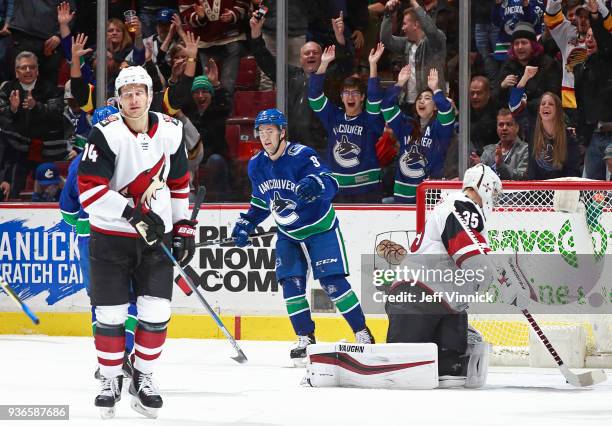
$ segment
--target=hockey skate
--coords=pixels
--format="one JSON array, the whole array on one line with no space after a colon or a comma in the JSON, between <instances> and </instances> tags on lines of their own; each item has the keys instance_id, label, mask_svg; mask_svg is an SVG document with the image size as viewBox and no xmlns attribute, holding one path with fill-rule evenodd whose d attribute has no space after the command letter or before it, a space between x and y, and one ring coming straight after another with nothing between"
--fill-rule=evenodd
<instances>
[{"instance_id":1,"label":"hockey skate","mask_svg":"<svg viewBox=\"0 0 612 426\"><path fill-rule=\"evenodd\" d=\"M129 392L133 397L131 403L132 409L149 418L157 418L159 408L163 406L163 401L156 386L153 382L152 374L145 374L134 368L132 380L129 388Z\"/></svg>"},{"instance_id":2,"label":"hockey skate","mask_svg":"<svg viewBox=\"0 0 612 426\"><path fill-rule=\"evenodd\" d=\"M355 333L355 339L356 343L361 344L375 344L375 340L368 327L366 327L366 328L362 330Z\"/></svg>"},{"instance_id":3,"label":"hockey skate","mask_svg":"<svg viewBox=\"0 0 612 426\"><path fill-rule=\"evenodd\" d=\"M121 393L123 381L123 377L119 376L112 378L101 376L101 390L99 395L95 399L95 406L100 407L100 414L102 419L107 419L115 417L115 404L121 400Z\"/></svg>"},{"instance_id":4,"label":"hockey skate","mask_svg":"<svg viewBox=\"0 0 612 426\"><path fill-rule=\"evenodd\" d=\"M307 359L307 355L306 348L308 345L316 343L316 340L313 333L305 336L298 336L297 346L290 350L290 357L294 363L294 367L305 367Z\"/></svg>"}]
</instances>

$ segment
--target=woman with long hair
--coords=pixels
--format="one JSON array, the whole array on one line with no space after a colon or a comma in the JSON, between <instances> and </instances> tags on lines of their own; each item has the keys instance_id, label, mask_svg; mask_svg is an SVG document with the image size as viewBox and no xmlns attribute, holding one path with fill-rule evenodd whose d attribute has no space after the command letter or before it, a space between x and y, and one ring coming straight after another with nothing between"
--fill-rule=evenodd
<instances>
[{"instance_id":1,"label":"woman with long hair","mask_svg":"<svg viewBox=\"0 0 612 426\"><path fill-rule=\"evenodd\" d=\"M394 191L394 202L414 204L416 200L416 188L424 180L428 178L442 178L445 159L454 131L455 114L454 108L439 86L438 72L435 68L431 69L428 75L428 88L422 90L417 97L414 105L416 112L414 119L401 112L397 103L399 92L410 76L410 66L405 66L400 72L397 83L388 89L382 104L383 115L389 126L393 131L400 145L396 163Z\"/></svg>"},{"instance_id":2,"label":"woman with long hair","mask_svg":"<svg viewBox=\"0 0 612 426\"><path fill-rule=\"evenodd\" d=\"M566 125L561 101L558 95L546 91L541 97L532 140L532 150L528 170L528 179L540 180L574 176L580 176L579 163L580 154L575 136L568 130Z\"/></svg>"}]
</instances>

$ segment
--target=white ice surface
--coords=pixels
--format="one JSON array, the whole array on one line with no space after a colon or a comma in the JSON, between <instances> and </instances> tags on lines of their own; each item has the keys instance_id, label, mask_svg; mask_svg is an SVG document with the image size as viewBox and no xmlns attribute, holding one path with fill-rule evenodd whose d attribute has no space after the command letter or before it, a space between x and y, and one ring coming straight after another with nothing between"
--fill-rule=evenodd
<instances>
[{"instance_id":1,"label":"white ice surface","mask_svg":"<svg viewBox=\"0 0 612 426\"><path fill-rule=\"evenodd\" d=\"M129 407L129 395L125 385L115 420L101 420L93 401L99 387L93 376L96 361L92 338L80 338L36 336L0 336L0 404L69 404L71 421L22 421L9 423L18 426L29 424L120 425L239 425L251 426L276 425L446 425L557 425L612 425L612 380L590 388L576 389L566 383L557 369L492 368L486 388L475 390L459 389L419 391L401 391L354 389L317 389L299 386L305 370L290 367L287 353L292 343L240 341L240 345L249 358L248 364L240 365L231 360L232 350L228 342L221 340L168 339L155 376L164 399L164 405L157 420L145 419Z\"/></svg>"}]
</instances>

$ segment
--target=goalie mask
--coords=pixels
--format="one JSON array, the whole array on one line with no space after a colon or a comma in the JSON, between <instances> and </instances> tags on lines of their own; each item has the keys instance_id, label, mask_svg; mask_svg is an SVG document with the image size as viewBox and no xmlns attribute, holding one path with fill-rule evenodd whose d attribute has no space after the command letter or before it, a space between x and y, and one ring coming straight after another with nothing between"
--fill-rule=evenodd
<instances>
[{"instance_id":1,"label":"goalie mask","mask_svg":"<svg viewBox=\"0 0 612 426\"><path fill-rule=\"evenodd\" d=\"M153 99L153 84L151 78L144 68L137 66L131 66L121 70L115 81L115 95L119 109L122 115L125 115L122 109L120 98L120 92L122 87L132 84L141 84L147 86L148 103L144 113L139 117L134 117L134 119L139 119L146 114L147 114Z\"/></svg>"},{"instance_id":2,"label":"goalie mask","mask_svg":"<svg viewBox=\"0 0 612 426\"><path fill-rule=\"evenodd\" d=\"M462 189L471 188L478 193L481 199L483 212L488 217L492 211L492 210L503 190L501 181L495 172L489 167L481 163L466 170L463 180Z\"/></svg>"}]
</instances>

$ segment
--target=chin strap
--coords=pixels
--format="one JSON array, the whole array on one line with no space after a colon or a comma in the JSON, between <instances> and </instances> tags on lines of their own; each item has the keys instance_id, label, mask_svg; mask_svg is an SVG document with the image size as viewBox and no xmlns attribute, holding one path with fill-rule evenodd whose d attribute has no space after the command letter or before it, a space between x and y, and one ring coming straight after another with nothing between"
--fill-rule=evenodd
<instances>
[{"instance_id":1,"label":"chin strap","mask_svg":"<svg viewBox=\"0 0 612 426\"><path fill-rule=\"evenodd\" d=\"M269 157L275 156L278 152L282 143L282 142L286 140L286 136L281 137L283 138L279 138L279 142L276 149L273 154L269 154L268 153Z\"/></svg>"}]
</instances>

